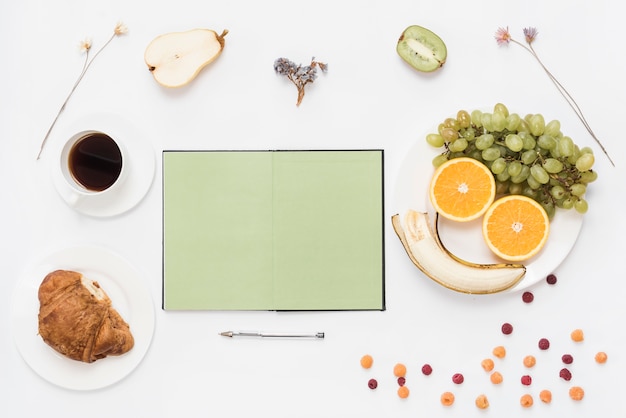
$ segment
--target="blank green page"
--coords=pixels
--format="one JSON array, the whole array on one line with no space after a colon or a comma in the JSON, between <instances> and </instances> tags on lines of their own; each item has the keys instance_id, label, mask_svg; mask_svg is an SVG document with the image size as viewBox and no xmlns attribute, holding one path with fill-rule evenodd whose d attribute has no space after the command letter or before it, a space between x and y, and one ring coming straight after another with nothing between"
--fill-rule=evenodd
<instances>
[{"instance_id":1,"label":"blank green page","mask_svg":"<svg viewBox=\"0 0 626 418\"><path fill-rule=\"evenodd\" d=\"M168 310L385 310L384 280L383 150L342 150L338 151L163 151L163 309Z\"/></svg>"}]
</instances>

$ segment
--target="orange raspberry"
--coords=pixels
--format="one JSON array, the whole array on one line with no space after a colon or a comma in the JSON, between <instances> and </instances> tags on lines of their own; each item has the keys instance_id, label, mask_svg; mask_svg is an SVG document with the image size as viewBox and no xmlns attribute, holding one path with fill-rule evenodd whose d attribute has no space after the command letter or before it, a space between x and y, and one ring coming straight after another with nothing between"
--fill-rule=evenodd
<instances>
[{"instance_id":1,"label":"orange raspberry","mask_svg":"<svg viewBox=\"0 0 626 418\"><path fill-rule=\"evenodd\" d=\"M604 352L598 352L595 356L595 360L596 362L601 364L606 362L608 358L607 354Z\"/></svg>"},{"instance_id":2,"label":"orange raspberry","mask_svg":"<svg viewBox=\"0 0 626 418\"><path fill-rule=\"evenodd\" d=\"M493 349L493 355L498 358L504 358L506 355L506 351L505 347L501 346L498 346Z\"/></svg>"},{"instance_id":3,"label":"orange raspberry","mask_svg":"<svg viewBox=\"0 0 626 418\"><path fill-rule=\"evenodd\" d=\"M520 405L525 408L528 408L532 406L534 402L532 396L529 394L524 394L520 399Z\"/></svg>"},{"instance_id":4,"label":"orange raspberry","mask_svg":"<svg viewBox=\"0 0 626 418\"><path fill-rule=\"evenodd\" d=\"M480 409L487 409L489 406L489 402L487 397L483 394L482 394L478 396L475 401L476 406Z\"/></svg>"},{"instance_id":5,"label":"orange raspberry","mask_svg":"<svg viewBox=\"0 0 626 418\"><path fill-rule=\"evenodd\" d=\"M400 363L399 363L394 366L393 372L396 377L404 377L406 374L406 367L404 364Z\"/></svg>"},{"instance_id":6,"label":"orange raspberry","mask_svg":"<svg viewBox=\"0 0 626 418\"><path fill-rule=\"evenodd\" d=\"M490 375L490 379L493 384L498 384L502 383L503 379L503 377L501 373L496 371Z\"/></svg>"},{"instance_id":7,"label":"orange raspberry","mask_svg":"<svg viewBox=\"0 0 626 418\"><path fill-rule=\"evenodd\" d=\"M570 388L569 393L570 398L576 401L579 401L583 399L584 395L584 391L581 387L575 386L574 386Z\"/></svg>"},{"instance_id":8,"label":"orange raspberry","mask_svg":"<svg viewBox=\"0 0 626 418\"><path fill-rule=\"evenodd\" d=\"M360 363L362 367L368 369L372 367L373 363L373 359L371 355L367 354L368 355L364 355L360 360Z\"/></svg>"},{"instance_id":9,"label":"orange raspberry","mask_svg":"<svg viewBox=\"0 0 626 418\"><path fill-rule=\"evenodd\" d=\"M536 358L530 354L523 359L523 363L525 367L530 368L532 368L536 363Z\"/></svg>"},{"instance_id":10,"label":"orange raspberry","mask_svg":"<svg viewBox=\"0 0 626 418\"><path fill-rule=\"evenodd\" d=\"M488 372L492 371L494 367L494 363L493 360L488 358L489 359L484 359L481 363L482 368L487 372Z\"/></svg>"},{"instance_id":11,"label":"orange raspberry","mask_svg":"<svg viewBox=\"0 0 626 418\"><path fill-rule=\"evenodd\" d=\"M541 401L545 403L550 403L552 399L552 395L551 391L547 390L542 390L539 395Z\"/></svg>"},{"instance_id":12,"label":"orange raspberry","mask_svg":"<svg viewBox=\"0 0 626 418\"><path fill-rule=\"evenodd\" d=\"M576 342L582 342L584 339L584 334L582 330L581 329L577 329L571 332L571 339Z\"/></svg>"},{"instance_id":13,"label":"orange raspberry","mask_svg":"<svg viewBox=\"0 0 626 418\"><path fill-rule=\"evenodd\" d=\"M400 398L408 398L410 392L407 386L402 386L398 388L397 393Z\"/></svg>"},{"instance_id":14,"label":"orange raspberry","mask_svg":"<svg viewBox=\"0 0 626 418\"><path fill-rule=\"evenodd\" d=\"M442 405L446 406L450 406L454 403L455 399L454 393L450 392L445 392L441 395L440 400Z\"/></svg>"}]
</instances>

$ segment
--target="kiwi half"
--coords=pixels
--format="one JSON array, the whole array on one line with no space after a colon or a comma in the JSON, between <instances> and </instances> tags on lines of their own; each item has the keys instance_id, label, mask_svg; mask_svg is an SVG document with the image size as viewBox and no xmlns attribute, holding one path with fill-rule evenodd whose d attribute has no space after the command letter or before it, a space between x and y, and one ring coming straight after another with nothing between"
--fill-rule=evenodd
<instances>
[{"instance_id":1,"label":"kiwi half","mask_svg":"<svg viewBox=\"0 0 626 418\"><path fill-rule=\"evenodd\" d=\"M406 28L403 32L398 41L396 49L401 58L418 71L427 72L435 71L443 66L447 57L447 49L445 44L440 37L431 31L423 27L417 25L413 25Z\"/></svg>"}]
</instances>

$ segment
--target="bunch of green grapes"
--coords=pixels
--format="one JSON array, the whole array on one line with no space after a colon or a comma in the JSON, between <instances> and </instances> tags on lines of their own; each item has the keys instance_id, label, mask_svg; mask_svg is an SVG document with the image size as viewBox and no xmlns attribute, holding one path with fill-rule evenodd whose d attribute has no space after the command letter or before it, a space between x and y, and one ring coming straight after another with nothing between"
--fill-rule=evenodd
<instances>
[{"instance_id":1,"label":"bunch of green grapes","mask_svg":"<svg viewBox=\"0 0 626 418\"><path fill-rule=\"evenodd\" d=\"M587 147L579 148L573 141L571 137L563 135L560 129L560 122L555 119L546 123L542 114L528 114L522 118L517 113L510 113L504 104L497 103L491 113L478 110L469 111L459 110L455 118L447 118L439 125L437 133L431 133L426 136L427 143L436 148L441 148L445 150L433 159L433 165L437 167L449 159L461 157L470 157L480 161L490 168L496 181L497 194L521 194L532 198L542 205L551 219L555 215L556 208L573 209L582 214L588 211L588 204L584 197L589 184L597 179L597 173L591 169L595 161L593 151Z\"/></svg>"}]
</instances>

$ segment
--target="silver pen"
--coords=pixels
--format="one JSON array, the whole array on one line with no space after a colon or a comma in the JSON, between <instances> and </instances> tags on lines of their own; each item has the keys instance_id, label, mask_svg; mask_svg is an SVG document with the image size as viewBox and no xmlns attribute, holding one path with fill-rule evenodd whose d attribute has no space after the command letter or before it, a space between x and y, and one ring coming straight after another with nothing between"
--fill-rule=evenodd
<instances>
[{"instance_id":1,"label":"silver pen","mask_svg":"<svg viewBox=\"0 0 626 418\"><path fill-rule=\"evenodd\" d=\"M310 333L275 333L252 331L253 332L243 331L226 331L219 334L219 335L227 337L246 337L269 338L277 338L300 339L324 339L324 332Z\"/></svg>"}]
</instances>

